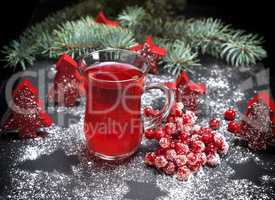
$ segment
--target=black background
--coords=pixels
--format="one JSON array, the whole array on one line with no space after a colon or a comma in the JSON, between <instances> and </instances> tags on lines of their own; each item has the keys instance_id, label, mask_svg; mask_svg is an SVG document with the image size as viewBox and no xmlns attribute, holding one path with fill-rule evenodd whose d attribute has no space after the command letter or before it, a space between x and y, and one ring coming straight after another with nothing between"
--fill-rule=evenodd
<instances>
[{"instance_id":1,"label":"black background","mask_svg":"<svg viewBox=\"0 0 275 200\"><path fill-rule=\"evenodd\" d=\"M226 23L233 24L234 27L244 29L250 32L257 33L265 37L265 43L264 45L268 52L269 58L264 60L265 67L270 67L271 71L274 71L273 66L275 62L274 59L274 50L273 46L274 42L273 36L274 31L272 30L274 25L273 23L274 15L272 1L232 0L188 0L187 7L183 13L178 13L192 17L201 16L210 16L220 18ZM71 4L77 0L30 0L24 1L6 0L1 2L1 16L0 47L8 43L11 39L15 39L28 26L42 19L50 13ZM2 69L5 63L1 60L0 67L2 72L0 76L1 79L6 78L12 73L12 69ZM274 79L271 74L271 85L273 96L275 95L274 87L275 89Z\"/></svg>"}]
</instances>

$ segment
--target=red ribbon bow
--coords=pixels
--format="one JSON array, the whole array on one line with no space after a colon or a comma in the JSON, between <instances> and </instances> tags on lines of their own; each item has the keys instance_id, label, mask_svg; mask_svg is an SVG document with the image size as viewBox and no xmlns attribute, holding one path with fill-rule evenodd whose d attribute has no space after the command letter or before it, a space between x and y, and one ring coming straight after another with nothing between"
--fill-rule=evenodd
<instances>
[{"instance_id":1,"label":"red ribbon bow","mask_svg":"<svg viewBox=\"0 0 275 200\"><path fill-rule=\"evenodd\" d=\"M97 14L95 22L96 21L97 23L101 23L104 24L108 26L119 26L119 22L108 19L105 15L103 11L101 11Z\"/></svg>"},{"instance_id":2,"label":"red ribbon bow","mask_svg":"<svg viewBox=\"0 0 275 200\"><path fill-rule=\"evenodd\" d=\"M263 91L260 92L255 96L248 100L247 105L247 107L249 107L253 104L259 101L260 100L264 102L272 111L275 111L275 104L272 99L267 92Z\"/></svg>"},{"instance_id":3,"label":"red ribbon bow","mask_svg":"<svg viewBox=\"0 0 275 200\"><path fill-rule=\"evenodd\" d=\"M166 86L172 89L176 89L181 85L185 85L185 90L187 93L191 93L194 92L200 95L206 92L206 86L202 83L197 82L197 83L192 82L189 77L186 71L183 71L179 76L176 81L177 82L168 82L164 83Z\"/></svg>"},{"instance_id":4,"label":"red ribbon bow","mask_svg":"<svg viewBox=\"0 0 275 200\"><path fill-rule=\"evenodd\" d=\"M272 124L272 131L275 135L275 102L273 102L273 100L266 91L262 91L258 93L258 94L247 101L247 108L260 101L264 102L268 107L270 110L270 117Z\"/></svg>"},{"instance_id":5,"label":"red ribbon bow","mask_svg":"<svg viewBox=\"0 0 275 200\"><path fill-rule=\"evenodd\" d=\"M144 49L145 45L147 45L149 49L149 52L153 54L156 54L162 57L166 55L166 49L164 48L162 48L156 45L153 41L153 37L151 36L147 36L147 37L144 44L137 44L130 48L130 50L137 52L138 52Z\"/></svg>"}]
</instances>

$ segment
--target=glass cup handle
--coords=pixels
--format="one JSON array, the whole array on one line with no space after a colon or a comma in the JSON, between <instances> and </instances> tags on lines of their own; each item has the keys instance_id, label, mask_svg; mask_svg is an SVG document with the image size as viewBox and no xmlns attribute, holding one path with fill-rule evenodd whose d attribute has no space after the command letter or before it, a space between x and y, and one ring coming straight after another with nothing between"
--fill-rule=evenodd
<instances>
[{"instance_id":1,"label":"glass cup handle","mask_svg":"<svg viewBox=\"0 0 275 200\"><path fill-rule=\"evenodd\" d=\"M160 114L157 116L151 117L150 120L146 121L144 119L144 129L152 128L161 124L161 122L165 120L169 114L172 107L174 103L174 91L163 85L159 84L156 84L152 85L146 86L144 92L146 92L153 89L158 89L162 91L166 97L166 99L165 103L163 107L160 111Z\"/></svg>"}]
</instances>

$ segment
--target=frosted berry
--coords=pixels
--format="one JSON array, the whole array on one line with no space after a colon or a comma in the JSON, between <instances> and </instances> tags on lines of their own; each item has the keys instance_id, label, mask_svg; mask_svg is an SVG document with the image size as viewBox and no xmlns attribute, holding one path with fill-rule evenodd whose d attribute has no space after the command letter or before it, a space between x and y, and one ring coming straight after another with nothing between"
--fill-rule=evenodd
<instances>
[{"instance_id":1,"label":"frosted berry","mask_svg":"<svg viewBox=\"0 0 275 200\"><path fill-rule=\"evenodd\" d=\"M205 165L207 161L207 155L205 153L201 153L199 157L200 161L201 166L202 165Z\"/></svg>"},{"instance_id":2,"label":"frosted berry","mask_svg":"<svg viewBox=\"0 0 275 200\"><path fill-rule=\"evenodd\" d=\"M229 146L227 142L225 141L222 146L218 149L218 153L223 156L226 155L229 149Z\"/></svg>"},{"instance_id":3,"label":"frosted berry","mask_svg":"<svg viewBox=\"0 0 275 200\"><path fill-rule=\"evenodd\" d=\"M165 167L168 163L167 159L163 156L161 154L160 156L156 156L155 161L155 165L157 168L161 168Z\"/></svg>"},{"instance_id":4,"label":"frosted berry","mask_svg":"<svg viewBox=\"0 0 275 200\"><path fill-rule=\"evenodd\" d=\"M184 131L182 131L180 135L180 138L182 142L185 142L189 137L189 133Z\"/></svg>"},{"instance_id":5,"label":"frosted berry","mask_svg":"<svg viewBox=\"0 0 275 200\"><path fill-rule=\"evenodd\" d=\"M228 124L228 128L226 129L230 132L235 133L239 133L240 131L240 126L237 122L233 121L230 121Z\"/></svg>"},{"instance_id":6,"label":"frosted berry","mask_svg":"<svg viewBox=\"0 0 275 200\"><path fill-rule=\"evenodd\" d=\"M193 126L192 129L193 134L200 134L201 126L200 126L196 124L196 125Z\"/></svg>"},{"instance_id":7,"label":"frosted berry","mask_svg":"<svg viewBox=\"0 0 275 200\"><path fill-rule=\"evenodd\" d=\"M219 133L215 134L213 138L213 143L214 141L215 146L217 146L217 148L221 148L224 144L225 143L225 139L224 136Z\"/></svg>"},{"instance_id":8,"label":"frosted berry","mask_svg":"<svg viewBox=\"0 0 275 200\"><path fill-rule=\"evenodd\" d=\"M170 161L176 160L175 159L177 156L177 154L175 150L173 149L168 149L166 152L166 159Z\"/></svg>"},{"instance_id":9,"label":"frosted berry","mask_svg":"<svg viewBox=\"0 0 275 200\"><path fill-rule=\"evenodd\" d=\"M175 160L176 165L179 167L184 166L187 162L188 160L186 156L184 155L178 155L176 159Z\"/></svg>"},{"instance_id":10,"label":"frosted berry","mask_svg":"<svg viewBox=\"0 0 275 200\"><path fill-rule=\"evenodd\" d=\"M154 117L159 115L160 113L161 112L157 111L150 107L145 107L144 109L144 113L145 117Z\"/></svg>"},{"instance_id":11,"label":"frosted berry","mask_svg":"<svg viewBox=\"0 0 275 200\"><path fill-rule=\"evenodd\" d=\"M165 134L167 135L171 135L175 133L176 131L176 127L174 123L166 123L165 126Z\"/></svg>"},{"instance_id":12,"label":"frosted berry","mask_svg":"<svg viewBox=\"0 0 275 200\"><path fill-rule=\"evenodd\" d=\"M209 120L209 127L213 129L214 130L215 130L219 129L220 123L221 122L217 119L215 118L213 118Z\"/></svg>"},{"instance_id":13,"label":"frosted berry","mask_svg":"<svg viewBox=\"0 0 275 200\"><path fill-rule=\"evenodd\" d=\"M146 153L144 161L146 165L147 164L149 166L154 166L156 155L154 152L148 152L150 153Z\"/></svg>"},{"instance_id":14,"label":"frosted berry","mask_svg":"<svg viewBox=\"0 0 275 200\"><path fill-rule=\"evenodd\" d=\"M220 162L220 156L216 153L212 153L214 154L209 154L207 157L207 165L212 166L210 167L218 166L216 165L220 164L221 160Z\"/></svg>"},{"instance_id":15,"label":"frosted berry","mask_svg":"<svg viewBox=\"0 0 275 200\"><path fill-rule=\"evenodd\" d=\"M155 131L152 129L147 129L144 134L147 139L154 139L155 137Z\"/></svg>"},{"instance_id":16,"label":"frosted berry","mask_svg":"<svg viewBox=\"0 0 275 200\"><path fill-rule=\"evenodd\" d=\"M192 145L192 150L195 152L203 152L205 149L205 145L202 141L199 140L192 142L192 143L191 147Z\"/></svg>"},{"instance_id":17,"label":"frosted berry","mask_svg":"<svg viewBox=\"0 0 275 200\"><path fill-rule=\"evenodd\" d=\"M183 181L187 181L190 175L191 175L191 171L188 167L184 166L183 166L179 168L178 169L176 176L178 180Z\"/></svg>"},{"instance_id":18,"label":"frosted berry","mask_svg":"<svg viewBox=\"0 0 275 200\"><path fill-rule=\"evenodd\" d=\"M190 141L193 142L201 140L202 136L197 134L193 134L190 138Z\"/></svg>"},{"instance_id":19,"label":"frosted berry","mask_svg":"<svg viewBox=\"0 0 275 200\"><path fill-rule=\"evenodd\" d=\"M177 154L184 154L184 155L188 153L189 151L189 149L188 145L183 143L177 142L175 145L175 149Z\"/></svg>"},{"instance_id":20,"label":"frosted berry","mask_svg":"<svg viewBox=\"0 0 275 200\"><path fill-rule=\"evenodd\" d=\"M201 153L189 153L187 156L188 161L187 162L187 166L193 171L197 171L201 168L202 164L201 157Z\"/></svg>"},{"instance_id":21,"label":"frosted berry","mask_svg":"<svg viewBox=\"0 0 275 200\"><path fill-rule=\"evenodd\" d=\"M158 147L155 152L155 153L157 156L160 155L165 155L166 151L166 149L161 148L163 147Z\"/></svg>"},{"instance_id":22,"label":"frosted berry","mask_svg":"<svg viewBox=\"0 0 275 200\"><path fill-rule=\"evenodd\" d=\"M168 162L168 163L164 169L163 169L165 173L171 175L175 173L176 169L176 167L174 163L172 162Z\"/></svg>"},{"instance_id":23,"label":"frosted berry","mask_svg":"<svg viewBox=\"0 0 275 200\"><path fill-rule=\"evenodd\" d=\"M159 128L159 129L155 131L155 138L159 140L160 139L165 136L165 132L163 128Z\"/></svg>"},{"instance_id":24,"label":"frosted berry","mask_svg":"<svg viewBox=\"0 0 275 200\"><path fill-rule=\"evenodd\" d=\"M213 142L213 140L214 134L210 132L206 132L208 133L204 133L201 138L201 139L205 144L209 144L209 143Z\"/></svg>"},{"instance_id":25,"label":"frosted berry","mask_svg":"<svg viewBox=\"0 0 275 200\"><path fill-rule=\"evenodd\" d=\"M236 115L236 111L232 108L229 108L229 109L225 111L224 115L225 119L230 121L235 120Z\"/></svg>"},{"instance_id":26,"label":"frosted berry","mask_svg":"<svg viewBox=\"0 0 275 200\"><path fill-rule=\"evenodd\" d=\"M217 151L217 147L213 144L208 144L205 148L204 152L207 154L212 154L216 152Z\"/></svg>"},{"instance_id":27,"label":"frosted berry","mask_svg":"<svg viewBox=\"0 0 275 200\"><path fill-rule=\"evenodd\" d=\"M168 138L164 137L162 137L159 141L159 143L160 147L164 148L164 149L169 147L170 145L170 140Z\"/></svg>"}]
</instances>

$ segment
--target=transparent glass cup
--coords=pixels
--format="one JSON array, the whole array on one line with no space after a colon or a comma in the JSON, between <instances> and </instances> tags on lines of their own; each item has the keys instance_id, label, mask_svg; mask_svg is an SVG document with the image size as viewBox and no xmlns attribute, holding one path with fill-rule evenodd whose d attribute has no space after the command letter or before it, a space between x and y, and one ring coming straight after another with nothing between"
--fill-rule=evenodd
<instances>
[{"instance_id":1,"label":"transparent glass cup","mask_svg":"<svg viewBox=\"0 0 275 200\"><path fill-rule=\"evenodd\" d=\"M93 52L85 56L79 60L79 67L83 70L85 78L86 100L86 107L84 123L84 130L87 146L89 151L96 156L106 160L113 160L122 159L128 157L136 152L141 142L144 129L153 127L166 118L173 104L174 98L173 91L163 85L157 84L144 87L144 82L145 76L149 70L149 65L146 58L137 53L131 51L118 49L106 49ZM144 124L143 115L141 108L141 95L151 89L158 89L164 92L165 98L165 102L159 115L153 117Z\"/></svg>"}]
</instances>

